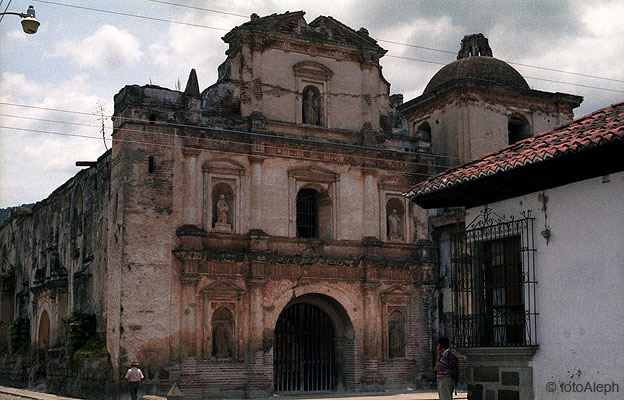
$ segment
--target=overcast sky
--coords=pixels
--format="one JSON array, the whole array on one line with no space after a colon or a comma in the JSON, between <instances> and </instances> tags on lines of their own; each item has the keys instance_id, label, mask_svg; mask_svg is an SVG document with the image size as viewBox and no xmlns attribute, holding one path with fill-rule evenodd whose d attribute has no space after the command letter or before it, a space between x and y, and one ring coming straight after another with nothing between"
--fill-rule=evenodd
<instances>
[{"instance_id":1,"label":"overcast sky","mask_svg":"<svg viewBox=\"0 0 624 400\"><path fill-rule=\"evenodd\" d=\"M197 70L201 91L215 82L217 66L225 59L226 46L220 38L230 29L245 22L253 12L262 15L304 9L308 23L320 15L330 15L354 29L364 27L389 52L381 61L385 78L391 83L391 93L403 93L406 101L421 94L428 81L442 65L454 61L463 35L482 32L488 39L495 57L511 62L533 89L582 95L585 100L575 113L578 117L624 99L624 1L529 1L485 1L429 0L425 1L317 0L312 1L260 0L168 0L109 0L103 1L56 0L52 3L35 0L12 0L8 11L24 12L31 3L42 26L36 35L23 34L18 16L5 16L0 25L0 104L0 133L0 207L40 201L80 170L75 165L76 160L94 160L105 151L98 116L19 107L7 103L94 114L101 103L107 116L113 112L113 96L126 85L151 83L173 89L179 79L183 89L191 67ZM203 25L198 27L120 15L114 13L136 14L145 17ZM607 78L599 79L521 66L517 63ZM111 11L107 13L61 6L57 3L85 6ZM12 129L14 128L46 131L95 137L88 138ZM211 9L222 13L179 7L165 3L175 3ZM389 41L449 51L454 54L395 44ZM109 139L111 120L107 117L105 133ZM9 0L1 0L3 12ZM574 83L580 87L551 81Z\"/></svg>"}]
</instances>

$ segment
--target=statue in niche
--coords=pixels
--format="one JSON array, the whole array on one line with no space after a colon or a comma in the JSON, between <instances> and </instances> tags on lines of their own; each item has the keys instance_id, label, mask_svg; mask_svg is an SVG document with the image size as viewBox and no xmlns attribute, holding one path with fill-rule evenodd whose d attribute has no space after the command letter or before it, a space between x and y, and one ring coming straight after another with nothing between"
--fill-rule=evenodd
<instances>
[{"instance_id":1,"label":"statue in niche","mask_svg":"<svg viewBox=\"0 0 624 400\"><path fill-rule=\"evenodd\" d=\"M219 324L214 327L213 334L213 357L220 359L231 358L232 354L231 345L231 336L226 328L223 324Z\"/></svg>"},{"instance_id":2,"label":"statue in niche","mask_svg":"<svg viewBox=\"0 0 624 400\"><path fill-rule=\"evenodd\" d=\"M306 93L304 97L303 106L303 123L311 125L320 125L320 105L319 96L315 94L314 90L310 88Z\"/></svg>"},{"instance_id":3,"label":"statue in niche","mask_svg":"<svg viewBox=\"0 0 624 400\"><path fill-rule=\"evenodd\" d=\"M217 212L217 224L228 224L227 220L229 209L230 209L225 199L225 198L224 194L221 194L218 201L217 202L216 206Z\"/></svg>"},{"instance_id":4,"label":"statue in niche","mask_svg":"<svg viewBox=\"0 0 624 400\"><path fill-rule=\"evenodd\" d=\"M403 357L403 335L401 330L397 324L391 324L390 328L389 337L389 358L396 358Z\"/></svg>"},{"instance_id":5,"label":"statue in niche","mask_svg":"<svg viewBox=\"0 0 624 400\"><path fill-rule=\"evenodd\" d=\"M388 235L390 239L401 239L400 228L400 218L398 214L396 209L393 209L391 214L388 217L388 227L389 235Z\"/></svg>"}]
</instances>

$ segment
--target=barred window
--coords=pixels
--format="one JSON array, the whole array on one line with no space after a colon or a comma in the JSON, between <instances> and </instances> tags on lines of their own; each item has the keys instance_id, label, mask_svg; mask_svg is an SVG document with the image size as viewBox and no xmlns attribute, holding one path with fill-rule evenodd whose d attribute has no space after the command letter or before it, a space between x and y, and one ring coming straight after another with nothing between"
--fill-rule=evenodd
<instances>
[{"instance_id":1,"label":"barred window","mask_svg":"<svg viewBox=\"0 0 624 400\"><path fill-rule=\"evenodd\" d=\"M307 188L299 190L296 201L296 213L297 237L304 238L318 238L318 194L316 190Z\"/></svg>"},{"instance_id":2,"label":"barred window","mask_svg":"<svg viewBox=\"0 0 624 400\"><path fill-rule=\"evenodd\" d=\"M535 297L533 219L528 212L522 219L517 220L500 217L487 208L464 229L453 237L452 260L452 285L454 294L453 324L455 345L459 347L482 347L525 346L536 345L535 328Z\"/></svg>"}]
</instances>

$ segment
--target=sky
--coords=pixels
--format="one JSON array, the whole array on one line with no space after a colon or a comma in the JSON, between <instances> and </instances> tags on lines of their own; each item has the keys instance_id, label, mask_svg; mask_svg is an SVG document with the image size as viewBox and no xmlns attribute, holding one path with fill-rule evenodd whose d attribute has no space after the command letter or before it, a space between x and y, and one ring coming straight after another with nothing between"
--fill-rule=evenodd
<instances>
[{"instance_id":1,"label":"sky","mask_svg":"<svg viewBox=\"0 0 624 400\"><path fill-rule=\"evenodd\" d=\"M604 0L525 0L521 1L453 0L316 0L312 1L268 0L130 0L52 0L0 0L0 11L23 12L32 3L41 26L35 35L22 33L19 17L8 15L0 23L0 208L41 201L79 171L75 161L94 161L106 151L102 130L103 120L106 145L110 147L111 119L114 95L126 85L152 84L173 89L179 84L183 90L191 68L196 68L201 91L217 79L217 67L225 58L226 46L221 39L228 30L247 21L252 13L263 15L303 10L308 23L320 15L331 16L356 30L364 26L388 53L381 60L384 76L391 84L391 94L403 93L405 102L421 94L429 80L442 66L454 60L464 34L482 33L488 38L495 57L511 63L525 78L532 89L581 95L585 99L574 115L579 117L624 99L624 2ZM74 6L105 10L99 11L78 8Z\"/></svg>"}]
</instances>

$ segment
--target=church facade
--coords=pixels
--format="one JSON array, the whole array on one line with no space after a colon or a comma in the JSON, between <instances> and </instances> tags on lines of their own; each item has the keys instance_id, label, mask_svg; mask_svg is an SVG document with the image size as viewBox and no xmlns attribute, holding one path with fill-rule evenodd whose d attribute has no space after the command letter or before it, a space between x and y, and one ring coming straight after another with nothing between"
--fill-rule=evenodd
<instances>
[{"instance_id":1,"label":"church facade","mask_svg":"<svg viewBox=\"0 0 624 400\"><path fill-rule=\"evenodd\" d=\"M55 245L58 261L16 258L15 245L7 245L7 264L24 271L6 304L23 294L26 307L15 314L29 316L32 347L42 348L62 340L62 321L74 307L97 315L98 329L105 338L114 377L120 377L130 360L139 360L154 391L166 391L175 383L187 397L200 398L218 393L235 397L283 392L372 390L423 383L432 363L431 343L433 276L436 252L427 239L425 213L401 195L429 171L431 157L425 141L409 136L406 122L395 109L401 98L389 98L389 84L384 78L378 61L386 52L362 29L355 31L330 17L320 17L308 24L301 11L252 19L224 36L229 47L216 84L201 92L194 71L183 93L153 86L126 86L115 97L113 150L82 175L102 174L101 192L84 195L94 184L75 178L63 187L72 210L48 211L63 203L56 194L36 206L31 213L12 220L2 229L8 244L24 223L70 228L68 233L42 232L24 253L24 258ZM84 286L94 304L88 308L80 297L71 294ZM47 290L33 293L36 273ZM57 270L62 271L62 285L53 285ZM78 280L88 263L89 279Z\"/></svg>"},{"instance_id":2,"label":"church facade","mask_svg":"<svg viewBox=\"0 0 624 400\"><path fill-rule=\"evenodd\" d=\"M71 314L94 315L96 332L106 342L113 393L131 360L138 360L147 376L146 390L164 394L175 384L188 399L215 396L239 397L309 391L358 391L425 386L431 381L437 335L453 333L445 324L444 273L445 252L432 239L431 228L464 222L442 210L428 213L402 195L449 160L477 155L570 119L580 97L532 91L521 76L508 80L484 77L493 59L486 40L467 40L461 51L474 66L436 74L422 96L403 104L402 95L392 95L378 60L386 53L363 27L356 31L328 16L307 23L303 11L252 18L222 37L229 46L216 83L202 91L192 70L184 92L153 86L125 86L115 97L113 148L29 211L16 212L0 229L2 252L2 290L0 346L14 354L26 343L43 354L37 361L44 364L51 353L46 349L63 347ZM483 130L484 118L497 126ZM466 123L453 125L462 114Z\"/></svg>"}]
</instances>

